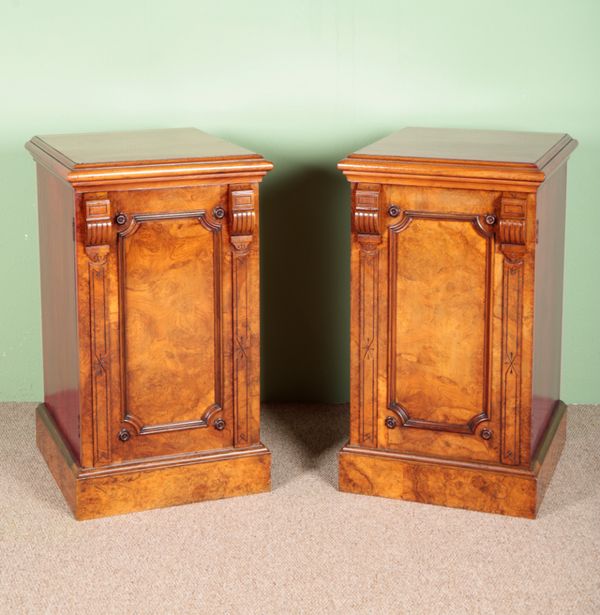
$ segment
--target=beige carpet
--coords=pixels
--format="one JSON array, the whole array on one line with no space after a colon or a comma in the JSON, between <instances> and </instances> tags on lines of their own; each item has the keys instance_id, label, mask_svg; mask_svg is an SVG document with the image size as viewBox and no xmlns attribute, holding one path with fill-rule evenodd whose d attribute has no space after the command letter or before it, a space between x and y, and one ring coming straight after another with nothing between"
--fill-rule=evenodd
<instances>
[{"instance_id":1,"label":"beige carpet","mask_svg":"<svg viewBox=\"0 0 600 615\"><path fill-rule=\"evenodd\" d=\"M567 445L536 522L531 521L336 492L336 452L346 438L347 414L345 407L273 406L265 408L263 438L273 452L273 493L191 505L85 522L74 521L34 445L33 404L2 404L0 412L0 612L73 615L173 614L404 613L476 614L600 613L600 407L571 407Z\"/></svg>"}]
</instances>

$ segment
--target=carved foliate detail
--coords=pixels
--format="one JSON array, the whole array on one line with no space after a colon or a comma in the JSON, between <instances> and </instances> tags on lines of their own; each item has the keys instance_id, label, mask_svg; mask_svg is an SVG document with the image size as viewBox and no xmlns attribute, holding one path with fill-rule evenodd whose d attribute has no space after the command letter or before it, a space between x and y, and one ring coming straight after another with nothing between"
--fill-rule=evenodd
<instances>
[{"instance_id":1,"label":"carved foliate detail","mask_svg":"<svg viewBox=\"0 0 600 615\"><path fill-rule=\"evenodd\" d=\"M500 250L504 256L503 271L502 344L502 397L501 408L502 418L501 461L506 464L517 465L520 461L520 431L523 305L524 279L524 258L526 253L527 229L527 195L518 193L506 193L502 195L500 206L500 220L497 233Z\"/></svg>"}]
</instances>

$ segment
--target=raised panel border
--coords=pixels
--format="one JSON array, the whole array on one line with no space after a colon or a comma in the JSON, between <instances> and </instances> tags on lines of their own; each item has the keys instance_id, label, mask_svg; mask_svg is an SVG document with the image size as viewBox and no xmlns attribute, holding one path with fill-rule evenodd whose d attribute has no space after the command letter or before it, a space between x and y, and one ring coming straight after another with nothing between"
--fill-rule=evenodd
<instances>
[{"instance_id":1,"label":"raised panel border","mask_svg":"<svg viewBox=\"0 0 600 615\"><path fill-rule=\"evenodd\" d=\"M223 374L223 336L222 313L223 298L222 267L222 225L209 218L205 209L185 212L163 212L154 214L136 213L125 219L125 225L117 234L117 250L119 265L119 283L120 359L121 393L122 423L134 429L137 435L146 435L183 430L208 427L212 417L223 410L223 395L224 391ZM126 268L124 244L123 239L130 237L146 222L182 219L196 218L202 226L213 234L213 252L215 335L215 400L204 411L199 419L146 426L142 420L127 409L126 344L125 336L126 322L126 304L125 300Z\"/></svg>"},{"instance_id":2,"label":"raised panel border","mask_svg":"<svg viewBox=\"0 0 600 615\"><path fill-rule=\"evenodd\" d=\"M388 371L387 375L388 391L388 409L393 411L398 417L403 427L467 434L475 433L477 426L483 422L491 420L491 355L490 350L492 323L491 301L493 294L493 281L494 233L493 229L496 219L493 214L482 215L404 210L397 209L401 212L401 218L397 223L389 227L389 259L388 296L389 300L388 315ZM482 411L475 415L467 423L445 423L414 418L410 416L410 410L397 401L396 382L396 341L397 297L397 242L399 234L406 230L415 219L467 222L471 224L477 233L486 240L486 281L484 351L484 377L483 406Z\"/></svg>"}]
</instances>

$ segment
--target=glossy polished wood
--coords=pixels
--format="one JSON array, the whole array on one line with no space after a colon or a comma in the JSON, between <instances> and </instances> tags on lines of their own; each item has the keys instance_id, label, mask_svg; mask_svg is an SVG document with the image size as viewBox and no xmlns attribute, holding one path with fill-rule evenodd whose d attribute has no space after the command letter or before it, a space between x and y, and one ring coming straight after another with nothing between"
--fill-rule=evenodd
<instances>
[{"instance_id":1,"label":"glossy polished wood","mask_svg":"<svg viewBox=\"0 0 600 615\"><path fill-rule=\"evenodd\" d=\"M87 469L81 468L73 457L52 417L42 404L37 410L36 425L37 444L76 519L82 520L215 499L260 493L270 490L271 453L262 445L240 449L232 452L220 451L180 455L134 462L111 467Z\"/></svg>"},{"instance_id":2,"label":"glossy polished wood","mask_svg":"<svg viewBox=\"0 0 600 615\"><path fill-rule=\"evenodd\" d=\"M35 138L26 145L38 163L44 328L45 410L57 426L49 431L65 442L42 448L50 467L59 464L56 446L67 451L76 465L75 486L62 487L80 494L73 505L78 519L242 493L244 484L251 493L269 488L268 465L263 459L259 474L245 481L222 481L220 464L251 470L256 462L238 462L241 449L269 456L259 439L259 418L258 184L272 165L258 155L192 129L97 135L72 135ZM170 490L168 498L152 494L152 486L161 484L145 474L156 470L144 460L160 461L161 481L171 465L178 468L172 476L182 496ZM98 488L93 497L83 495L92 483ZM113 478L110 486L99 479L107 473ZM99 497L102 490L113 493L110 498ZM199 456L197 468L189 456Z\"/></svg>"},{"instance_id":3,"label":"glossy polished wood","mask_svg":"<svg viewBox=\"0 0 600 615\"><path fill-rule=\"evenodd\" d=\"M566 406L562 403L557 405L548 429L535 457L531 470L498 465L486 465L407 455L380 450L372 450L348 446L344 447L339 455L339 490L352 493L385 497L507 515L530 518L535 518L565 443L566 433Z\"/></svg>"},{"instance_id":4,"label":"glossy polished wood","mask_svg":"<svg viewBox=\"0 0 600 615\"><path fill-rule=\"evenodd\" d=\"M399 467L428 458L430 467L443 462L469 463L469 476L479 468L489 476L491 463L506 482L506 468L516 468L529 485L535 485L534 461L537 449L547 440L559 402L561 316L566 160L577 143L566 135L422 129L405 129L349 156L338 165L352 184L351 316L351 439L339 461L347 469L354 455L370 452L360 469L380 494L484 510L495 509L467 488L460 471L431 473L431 480L450 481L454 500L430 492L417 496L394 481L408 481L410 472ZM531 511L514 494L506 498L501 512L529 516ZM340 476L340 489L361 490L354 486ZM385 462L372 461L385 450ZM385 489L386 478L397 487ZM534 336L534 325L544 338Z\"/></svg>"}]
</instances>

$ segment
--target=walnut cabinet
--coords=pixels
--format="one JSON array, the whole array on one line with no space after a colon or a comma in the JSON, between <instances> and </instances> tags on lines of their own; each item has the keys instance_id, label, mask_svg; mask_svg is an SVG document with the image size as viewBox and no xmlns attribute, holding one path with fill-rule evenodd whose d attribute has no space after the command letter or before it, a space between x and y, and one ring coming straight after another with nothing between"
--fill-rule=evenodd
<instances>
[{"instance_id":1,"label":"walnut cabinet","mask_svg":"<svg viewBox=\"0 0 600 615\"><path fill-rule=\"evenodd\" d=\"M563 134L417 129L407 128L348 156L338 165L351 183L352 207L351 288L351 437L339 456L339 484L341 490L528 517L534 517L565 440L566 414L559 395L566 174L567 159L577 142Z\"/></svg>"},{"instance_id":2,"label":"walnut cabinet","mask_svg":"<svg viewBox=\"0 0 600 615\"><path fill-rule=\"evenodd\" d=\"M37 413L37 443L77 519L269 490L270 486L270 454L259 438L258 184L273 165L256 154L194 129L170 130L34 137L27 145L37 164L41 270L45 401Z\"/></svg>"}]
</instances>

